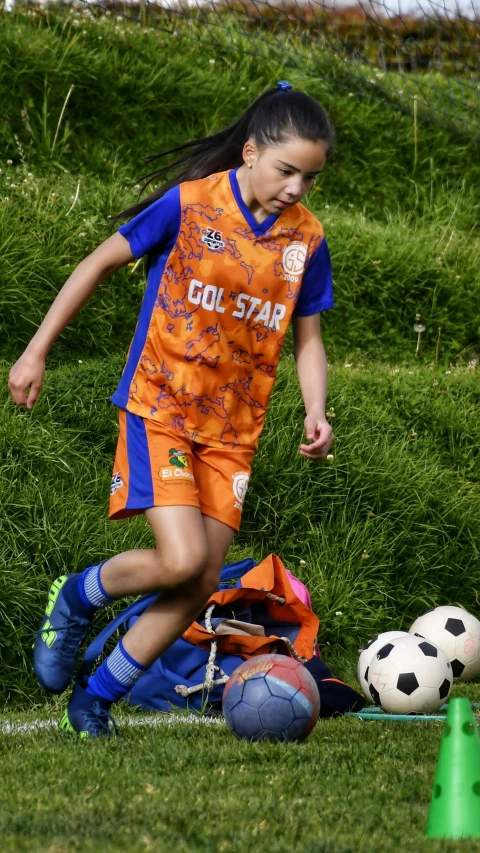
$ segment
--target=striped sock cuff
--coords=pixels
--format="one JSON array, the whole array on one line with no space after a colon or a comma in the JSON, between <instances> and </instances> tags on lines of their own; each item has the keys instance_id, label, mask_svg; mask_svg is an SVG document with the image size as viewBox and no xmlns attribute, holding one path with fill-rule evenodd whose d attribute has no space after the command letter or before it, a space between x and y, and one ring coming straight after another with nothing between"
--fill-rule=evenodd
<instances>
[{"instance_id":1,"label":"striped sock cuff","mask_svg":"<svg viewBox=\"0 0 480 853\"><path fill-rule=\"evenodd\" d=\"M90 567L84 571L82 576L83 586L83 591L86 599L92 607L99 608L103 607L113 600L105 591L100 579L100 573L105 561L98 565Z\"/></svg>"},{"instance_id":2,"label":"striped sock cuff","mask_svg":"<svg viewBox=\"0 0 480 853\"><path fill-rule=\"evenodd\" d=\"M122 640L120 640L116 647L107 659L106 664L112 676L125 686L129 687L133 685L147 668L138 662L127 653L123 646Z\"/></svg>"}]
</instances>

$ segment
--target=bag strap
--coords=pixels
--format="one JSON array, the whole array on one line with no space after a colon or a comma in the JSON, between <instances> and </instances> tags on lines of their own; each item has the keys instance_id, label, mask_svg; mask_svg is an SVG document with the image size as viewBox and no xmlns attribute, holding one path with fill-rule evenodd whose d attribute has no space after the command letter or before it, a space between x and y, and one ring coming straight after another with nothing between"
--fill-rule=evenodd
<instances>
[{"instance_id":1,"label":"bag strap","mask_svg":"<svg viewBox=\"0 0 480 853\"><path fill-rule=\"evenodd\" d=\"M254 559L250 558L245 559L234 563L224 565L222 569L220 581L217 591L231 588L237 585L232 583L248 572L258 564Z\"/></svg>"},{"instance_id":2,"label":"bag strap","mask_svg":"<svg viewBox=\"0 0 480 853\"><path fill-rule=\"evenodd\" d=\"M159 597L158 594L150 594L139 599L122 611L110 622L106 626L94 639L86 649L78 677L80 681L85 677L90 674L96 661L100 656L107 641L123 623L129 619L142 613Z\"/></svg>"}]
</instances>

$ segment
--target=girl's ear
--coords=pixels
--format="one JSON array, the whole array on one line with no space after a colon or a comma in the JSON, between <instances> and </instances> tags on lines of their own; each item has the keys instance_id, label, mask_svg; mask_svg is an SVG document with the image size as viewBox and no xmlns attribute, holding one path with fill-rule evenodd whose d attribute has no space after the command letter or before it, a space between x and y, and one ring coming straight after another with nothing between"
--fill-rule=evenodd
<instances>
[{"instance_id":1,"label":"girl's ear","mask_svg":"<svg viewBox=\"0 0 480 853\"><path fill-rule=\"evenodd\" d=\"M243 148L242 155L244 162L247 166L251 168L256 161L258 157L259 152L256 144L253 139L248 139Z\"/></svg>"}]
</instances>

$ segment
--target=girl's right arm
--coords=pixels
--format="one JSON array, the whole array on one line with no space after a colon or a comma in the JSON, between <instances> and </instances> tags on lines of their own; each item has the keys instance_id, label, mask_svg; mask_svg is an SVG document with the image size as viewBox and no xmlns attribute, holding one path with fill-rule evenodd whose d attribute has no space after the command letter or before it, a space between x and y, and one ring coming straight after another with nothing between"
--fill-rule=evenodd
<instances>
[{"instance_id":1,"label":"girl's right arm","mask_svg":"<svg viewBox=\"0 0 480 853\"><path fill-rule=\"evenodd\" d=\"M9 388L14 402L32 409L38 397L44 377L46 356L56 339L88 300L101 282L110 275L134 259L128 242L118 231L105 241L79 264L59 292L39 328L23 353L11 369L9 377Z\"/></svg>"}]
</instances>

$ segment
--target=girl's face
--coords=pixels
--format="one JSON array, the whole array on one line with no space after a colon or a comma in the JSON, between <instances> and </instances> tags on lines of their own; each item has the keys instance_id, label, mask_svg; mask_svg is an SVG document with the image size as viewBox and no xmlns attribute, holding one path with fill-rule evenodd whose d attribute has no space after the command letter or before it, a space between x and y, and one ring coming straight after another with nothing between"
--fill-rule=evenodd
<instances>
[{"instance_id":1,"label":"girl's face","mask_svg":"<svg viewBox=\"0 0 480 853\"><path fill-rule=\"evenodd\" d=\"M246 143L243 153L248 172L253 206L255 202L268 214L279 213L301 200L312 186L316 177L322 169L326 161L326 148L324 142L314 142L289 136L281 145L268 146L259 150L254 141L250 140Z\"/></svg>"}]
</instances>

